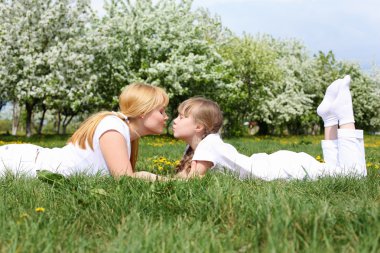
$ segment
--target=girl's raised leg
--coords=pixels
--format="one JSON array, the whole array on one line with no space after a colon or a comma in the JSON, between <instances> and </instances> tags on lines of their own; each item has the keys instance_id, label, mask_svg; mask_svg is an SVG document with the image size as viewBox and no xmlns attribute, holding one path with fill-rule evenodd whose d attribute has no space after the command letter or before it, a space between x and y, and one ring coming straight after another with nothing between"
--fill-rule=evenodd
<instances>
[{"instance_id":1,"label":"girl's raised leg","mask_svg":"<svg viewBox=\"0 0 380 253\"><path fill-rule=\"evenodd\" d=\"M355 125L350 87L350 77L346 76L340 86L339 93L332 107L339 121L339 128L337 133L338 141L338 154L339 166L349 172L360 176L364 176L367 174L366 167L364 145L363 134L363 130L356 130Z\"/></svg>"},{"instance_id":2,"label":"girl's raised leg","mask_svg":"<svg viewBox=\"0 0 380 253\"><path fill-rule=\"evenodd\" d=\"M317 111L318 115L323 119L325 128L324 131L324 140L321 141L321 144L323 152L324 161L332 167L338 166L338 146L337 137L338 123L338 119L334 112L331 110L334 103L338 95L340 86L342 79L338 79L329 85L327 89L324 97L320 105L318 106Z\"/></svg>"}]
</instances>

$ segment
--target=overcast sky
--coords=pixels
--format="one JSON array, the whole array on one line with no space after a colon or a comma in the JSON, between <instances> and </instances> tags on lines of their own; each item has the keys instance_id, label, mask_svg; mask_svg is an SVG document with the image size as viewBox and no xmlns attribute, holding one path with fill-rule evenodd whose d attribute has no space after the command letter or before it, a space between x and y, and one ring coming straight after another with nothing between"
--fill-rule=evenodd
<instances>
[{"instance_id":1,"label":"overcast sky","mask_svg":"<svg viewBox=\"0 0 380 253\"><path fill-rule=\"evenodd\" d=\"M194 0L194 7L203 7L208 9L212 15L220 15L223 25L240 35L244 32L254 35L258 33L266 33L278 38L295 38L303 42L312 55L320 50L324 52L333 51L337 59L353 61L359 63L364 70L369 70L373 64L380 66L380 0L374 0ZM93 7L102 13L103 0L92 0Z\"/></svg>"}]
</instances>

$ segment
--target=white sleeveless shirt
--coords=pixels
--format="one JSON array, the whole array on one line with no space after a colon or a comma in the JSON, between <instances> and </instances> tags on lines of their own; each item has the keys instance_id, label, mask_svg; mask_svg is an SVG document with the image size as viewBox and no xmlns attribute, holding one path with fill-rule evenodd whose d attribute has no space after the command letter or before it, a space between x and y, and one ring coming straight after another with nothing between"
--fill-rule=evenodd
<instances>
[{"instance_id":1,"label":"white sleeveless shirt","mask_svg":"<svg viewBox=\"0 0 380 253\"><path fill-rule=\"evenodd\" d=\"M93 150L87 145L86 149L82 149L78 145L71 143L61 148L39 148L35 166L35 170L47 170L67 176L77 173L84 173L88 175L94 175L98 173L103 174L110 174L100 148L99 141L101 136L106 132L113 129L123 135L127 144L129 157L131 153L130 134L128 125L122 120L116 116L110 115L102 119L96 128L93 138Z\"/></svg>"}]
</instances>

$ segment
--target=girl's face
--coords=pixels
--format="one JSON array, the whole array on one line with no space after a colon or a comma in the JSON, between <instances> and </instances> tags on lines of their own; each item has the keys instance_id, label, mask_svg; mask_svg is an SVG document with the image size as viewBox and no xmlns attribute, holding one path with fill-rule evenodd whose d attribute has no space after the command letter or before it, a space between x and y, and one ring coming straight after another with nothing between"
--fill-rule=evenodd
<instances>
[{"instance_id":1,"label":"girl's face","mask_svg":"<svg viewBox=\"0 0 380 253\"><path fill-rule=\"evenodd\" d=\"M190 115L186 117L181 113L180 112L178 116L177 117L173 122L173 133L175 138L180 139L185 141L189 141L194 137L197 132L197 129L198 125L195 121L191 114Z\"/></svg>"},{"instance_id":2,"label":"girl's face","mask_svg":"<svg viewBox=\"0 0 380 253\"><path fill-rule=\"evenodd\" d=\"M166 121L168 117L165 111L166 107L162 107L160 108L154 109L154 110L147 114L143 117L143 124L148 135L151 134L160 134L162 133L166 123Z\"/></svg>"}]
</instances>

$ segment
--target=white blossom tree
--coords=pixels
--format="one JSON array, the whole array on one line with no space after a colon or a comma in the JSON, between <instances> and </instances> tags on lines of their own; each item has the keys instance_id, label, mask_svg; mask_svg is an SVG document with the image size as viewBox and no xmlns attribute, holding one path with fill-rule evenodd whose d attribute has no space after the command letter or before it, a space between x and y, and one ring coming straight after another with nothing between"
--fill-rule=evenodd
<instances>
[{"instance_id":1,"label":"white blossom tree","mask_svg":"<svg viewBox=\"0 0 380 253\"><path fill-rule=\"evenodd\" d=\"M277 53L278 57L276 61L277 65L281 70L282 76L280 82L276 83L273 88L278 92L274 92L277 96L271 99L267 107L268 111L272 112L271 116L274 120L274 125L279 127L278 131L288 130L291 133L295 133L299 134L308 131L312 131L319 121L319 117L315 113L314 101L316 100L316 91L320 91L320 80L315 70L315 62L310 56L305 47L302 43L295 39L277 40L267 38L271 46Z\"/></svg>"},{"instance_id":2,"label":"white blossom tree","mask_svg":"<svg viewBox=\"0 0 380 253\"><path fill-rule=\"evenodd\" d=\"M0 42L0 82L1 90L7 94L7 99L16 104L24 105L27 113L26 122L27 137L31 135L31 125L32 113L38 105L44 110L53 108L59 111L63 108L79 108L78 103L86 103L93 95L89 88L96 79L89 65L93 59L93 51L86 37L90 19L92 14L89 0L78 0L74 1L66 0L55 1L51 0L21 0L17 1L4 1L0 3L0 19L1 27Z\"/></svg>"},{"instance_id":3,"label":"white blossom tree","mask_svg":"<svg viewBox=\"0 0 380 253\"><path fill-rule=\"evenodd\" d=\"M112 1L106 5L107 13L103 19L103 26L99 27L99 33L109 44L104 54L102 69L102 82L112 83L112 89L116 90L134 81L144 81L165 88L171 97L170 101L171 109L176 108L178 103L187 97L199 94L213 96L217 86L223 84L222 80L224 75L224 62L222 58L217 52L215 42L222 37L223 29L219 21L211 17L201 10L191 10L191 1L162 0L155 4L149 0L139 1Z\"/></svg>"}]
</instances>

